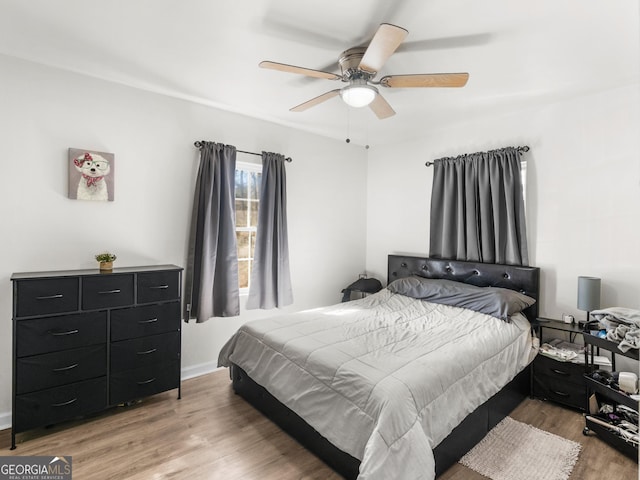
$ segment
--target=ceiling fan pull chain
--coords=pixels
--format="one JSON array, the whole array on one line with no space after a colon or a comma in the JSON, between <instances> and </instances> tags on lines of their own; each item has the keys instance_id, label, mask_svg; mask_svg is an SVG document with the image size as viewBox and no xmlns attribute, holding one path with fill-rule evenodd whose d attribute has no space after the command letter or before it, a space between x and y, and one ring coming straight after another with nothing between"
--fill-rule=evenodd
<instances>
[{"instance_id":1,"label":"ceiling fan pull chain","mask_svg":"<svg viewBox=\"0 0 640 480\"><path fill-rule=\"evenodd\" d=\"M346 143L350 143L351 139L350 141L350 108L346 103L345 106L347 110L347 134Z\"/></svg>"}]
</instances>

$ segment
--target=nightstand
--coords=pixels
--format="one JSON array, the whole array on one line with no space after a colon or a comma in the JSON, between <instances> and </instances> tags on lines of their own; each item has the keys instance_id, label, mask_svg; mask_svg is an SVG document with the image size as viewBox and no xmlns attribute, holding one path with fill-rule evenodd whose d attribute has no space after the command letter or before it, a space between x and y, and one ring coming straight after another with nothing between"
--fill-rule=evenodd
<instances>
[{"instance_id":1,"label":"nightstand","mask_svg":"<svg viewBox=\"0 0 640 480\"><path fill-rule=\"evenodd\" d=\"M586 411L587 405L587 391L583 375L591 368L581 363L564 362L544 355L538 354L532 364L532 396L552 401L571 408ZM578 325L551 319L539 318L532 322L532 327L537 332L541 346L544 342L544 329L568 333L569 341L573 343L577 336L582 336L582 331Z\"/></svg>"},{"instance_id":2,"label":"nightstand","mask_svg":"<svg viewBox=\"0 0 640 480\"><path fill-rule=\"evenodd\" d=\"M382 286L380 281L374 278L367 278L361 275L360 278L342 290L343 295L342 302L347 302L351 300L351 294L356 293L360 295L358 298L362 298L369 294L375 293L381 290Z\"/></svg>"}]
</instances>

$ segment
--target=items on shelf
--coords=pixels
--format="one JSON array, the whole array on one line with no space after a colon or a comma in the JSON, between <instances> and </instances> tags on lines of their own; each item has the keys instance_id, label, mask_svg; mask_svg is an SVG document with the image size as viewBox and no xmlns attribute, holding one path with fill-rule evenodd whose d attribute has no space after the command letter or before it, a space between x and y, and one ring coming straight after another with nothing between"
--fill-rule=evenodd
<instances>
[{"instance_id":1,"label":"items on shelf","mask_svg":"<svg viewBox=\"0 0 640 480\"><path fill-rule=\"evenodd\" d=\"M558 339L553 339L548 342L543 343L540 348L540 352L541 354L559 361L583 364L585 363L585 351L584 346ZM601 366L611 366L610 358L598 355L594 357L594 364Z\"/></svg>"},{"instance_id":2,"label":"items on shelf","mask_svg":"<svg viewBox=\"0 0 640 480\"><path fill-rule=\"evenodd\" d=\"M622 372L616 371L616 356L622 356L638 362L638 350L631 349L624 352L620 352L616 343L585 331L583 337L587 350L585 354L585 359L592 357L595 349L604 349L610 352L613 371L601 370L586 371L584 377L589 395L588 406L583 433L588 436L593 432L601 439L635 461L638 460L639 439L637 426L639 405L637 391L637 375L632 372ZM588 366L593 367L593 363L589 362Z\"/></svg>"},{"instance_id":3,"label":"items on shelf","mask_svg":"<svg viewBox=\"0 0 640 480\"><path fill-rule=\"evenodd\" d=\"M640 443L638 423L638 412L628 407L621 405L616 408L612 405L605 403L599 409L596 413L591 413L584 416L589 421L606 428L612 433L619 437L626 442L637 447Z\"/></svg>"},{"instance_id":4,"label":"items on shelf","mask_svg":"<svg viewBox=\"0 0 640 480\"><path fill-rule=\"evenodd\" d=\"M586 375L586 376L602 385L605 385L622 394L631 396L637 393L637 375L632 372L621 372L613 371L613 372L602 370L598 370Z\"/></svg>"},{"instance_id":5,"label":"items on shelf","mask_svg":"<svg viewBox=\"0 0 640 480\"><path fill-rule=\"evenodd\" d=\"M622 307L611 307L591 312L591 316L606 330L605 338L617 344L620 351L626 352L632 349L638 350L640 347L640 310L638 310ZM603 334L597 334L602 337Z\"/></svg>"}]
</instances>

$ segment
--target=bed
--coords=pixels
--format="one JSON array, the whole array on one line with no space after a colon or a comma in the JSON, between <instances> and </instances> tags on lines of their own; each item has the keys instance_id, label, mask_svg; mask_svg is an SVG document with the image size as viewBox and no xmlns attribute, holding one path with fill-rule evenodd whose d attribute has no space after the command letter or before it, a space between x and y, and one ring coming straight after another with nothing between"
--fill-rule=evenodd
<instances>
[{"instance_id":1,"label":"bed","mask_svg":"<svg viewBox=\"0 0 640 480\"><path fill-rule=\"evenodd\" d=\"M529 321L537 316L539 268L510 266L406 256L390 255L388 261L388 286L380 292L352 302L246 323L223 347L218 364L229 367L234 390L347 479L432 478L449 468L530 393L530 373L527 367L534 355ZM486 311L485 295L504 294L509 301L500 303L502 310L496 313L493 297Z\"/></svg>"}]
</instances>

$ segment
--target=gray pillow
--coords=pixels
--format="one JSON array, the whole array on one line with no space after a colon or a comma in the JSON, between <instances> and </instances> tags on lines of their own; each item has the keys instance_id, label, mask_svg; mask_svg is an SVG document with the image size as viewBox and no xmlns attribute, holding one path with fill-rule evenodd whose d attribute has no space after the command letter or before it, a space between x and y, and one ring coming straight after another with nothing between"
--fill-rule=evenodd
<instances>
[{"instance_id":1,"label":"gray pillow","mask_svg":"<svg viewBox=\"0 0 640 480\"><path fill-rule=\"evenodd\" d=\"M398 279L389 284L387 288L392 292L415 298L437 303L460 307L487 314L509 322L509 317L521 311L535 303L535 299L516 291L497 287L481 287L443 279L432 279L415 276Z\"/></svg>"}]
</instances>

